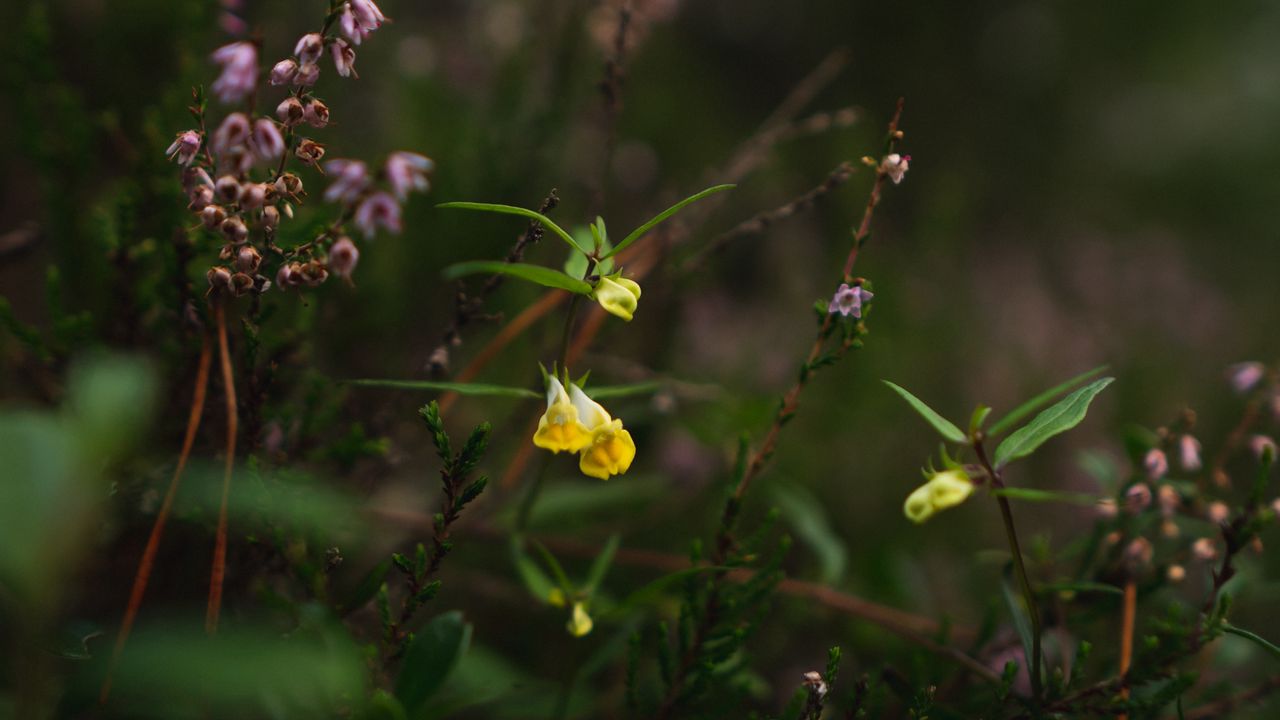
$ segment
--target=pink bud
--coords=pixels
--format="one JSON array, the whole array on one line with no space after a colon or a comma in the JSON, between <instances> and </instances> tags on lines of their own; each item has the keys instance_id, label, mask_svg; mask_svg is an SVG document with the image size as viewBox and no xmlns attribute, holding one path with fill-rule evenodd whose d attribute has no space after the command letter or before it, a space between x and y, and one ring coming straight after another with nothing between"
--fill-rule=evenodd
<instances>
[{"instance_id":1,"label":"pink bud","mask_svg":"<svg viewBox=\"0 0 1280 720\"><path fill-rule=\"evenodd\" d=\"M194 130L188 130L178 134L176 138L165 152L171 161L176 159L179 164L190 165L199 150L202 140L200 133Z\"/></svg>"},{"instance_id":2,"label":"pink bud","mask_svg":"<svg viewBox=\"0 0 1280 720\"><path fill-rule=\"evenodd\" d=\"M385 192L376 192L365 198L357 208L353 223L362 230L366 238L371 238L376 234L376 230L380 226L394 233L398 233L402 231L400 208L395 199Z\"/></svg>"},{"instance_id":3,"label":"pink bud","mask_svg":"<svg viewBox=\"0 0 1280 720\"><path fill-rule=\"evenodd\" d=\"M1157 495L1160 508L1162 515L1166 518L1172 517L1177 511L1181 503L1181 499L1178 493L1172 486L1167 485L1163 485L1159 487Z\"/></svg>"},{"instance_id":4,"label":"pink bud","mask_svg":"<svg viewBox=\"0 0 1280 720\"><path fill-rule=\"evenodd\" d=\"M260 118L254 122L251 143L254 153L266 163L279 158L285 153L285 142L276 123L268 118Z\"/></svg>"},{"instance_id":5,"label":"pink bud","mask_svg":"<svg viewBox=\"0 0 1280 720\"><path fill-rule=\"evenodd\" d=\"M1249 441L1249 446L1251 450L1260 461L1263 460L1269 456L1273 463L1276 456L1277 448L1275 441L1270 437L1263 435L1253 435Z\"/></svg>"},{"instance_id":6,"label":"pink bud","mask_svg":"<svg viewBox=\"0 0 1280 720\"><path fill-rule=\"evenodd\" d=\"M355 245L349 238L344 236L337 240L330 249L328 255L328 268L343 279L349 279L359 260L359 252Z\"/></svg>"},{"instance_id":7,"label":"pink bud","mask_svg":"<svg viewBox=\"0 0 1280 720\"><path fill-rule=\"evenodd\" d=\"M298 63L291 58L282 60L275 64L270 72L269 81L272 86L287 85L293 82L298 69Z\"/></svg>"},{"instance_id":8,"label":"pink bud","mask_svg":"<svg viewBox=\"0 0 1280 720\"><path fill-rule=\"evenodd\" d=\"M242 100L252 93L256 85L257 71L257 50L253 42L239 41L220 47L212 55L213 60L223 67L221 73L211 87L212 92L224 103L234 103Z\"/></svg>"},{"instance_id":9,"label":"pink bud","mask_svg":"<svg viewBox=\"0 0 1280 720\"><path fill-rule=\"evenodd\" d=\"M263 208L261 221L264 228L270 229L274 230L279 225L280 219L280 211L274 206L268 206Z\"/></svg>"},{"instance_id":10,"label":"pink bud","mask_svg":"<svg viewBox=\"0 0 1280 720\"><path fill-rule=\"evenodd\" d=\"M427 175L434 167L433 161L428 157L415 153L404 151L390 153L387 160L385 168L388 181L397 198L404 202L410 191L417 191L426 192L429 188Z\"/></svg>"},{"instance_id":11,"label":"pink bud","mask_svg":"<svg viewBox=\"0 0 1280 720\"><path fill-rule=\"evenodd\" d=\"M310 33L301 37L296 43L294 53L298 58L302 65L311 64L315 63L319 58L323 50L324 44L324 37L318 33Z\"/></svg>"},{"instance_id":12,"label":"pink bud","mask_svg":"<svg viewBox=\"0 0 1280 720\"><path fill-rule=\"evenodd\" d=\"M213 189L205 185L199 185L191 189L188 194L190 200L188 208L197 212L201 211L213 201L214 193Z\"/></svg>"},{"instance_id":13,"label":"pink bud","mask_svg":"<svg viewBox=\"0 0 1280 720\"><path fill-rule=\"evenodd\" d=\"M886 156L882 161L879 168L880 172L888 176L895 185L901 182L909 167L910 155L900 155L895 152Z\"/></svg>"},{"instance_id":14,"label":"pink bud","mask_svg":"<svg viewBox=\"0 0 1280 720\"><path fill-rule=\"evenodd\" d=\"M1227 368L1228 381L1237 393L1246 393L1255 387L1262 379L1265 373L1265 367L1261 362L1240 362Z\"/></svg>"},{"instance_id":15,"label":"pink bud","mask_svg":"<svg viewBox=\"0 0 1280 720\"><path fill-rule=\"evenodd\" d=\"M239 182L234 176L228 175L220 176L215 185L215 191L216 195L221 202L230 204L236 202L240 199L242 192L241 186Z\"/></svg>"},{"instance_id":16,"label":"pink bud","mask_svg":"<svg viewBox=\"0 0 1280 720\"><path fill-rule=\"evenodd\" d=\"M1185 470L1193 472L1199 470L1202 466L1200 454L1201 446L1197 439L1188 434L1184 434L1179 439L1179 447L1180 461L1182 466Z\"/></svg>"},{"instance_id":17,"label":"pink bud","mask_svg":"<svg viewBox=\"0 0 1280 720\"><path fill-rule=\"evenodd\" d=\"M331 185L325 190L324 199L328 202L340 202L348 204L356 201L367 187L369 180L366 165L361 161L342 159L335 159L325 163L324 167L326 172L331 178Z\"/></svg>"},{"instance_id":18,"label":"pink bud","mask_svg":"<svg viewBox=\"0 0 1280 720\"><path fill-rule=\"evenodd\" d=\"M201 219L206 228L213 229L219 227L227 216L225 210L221 207L217 205L207 205L201 212Z\"/></svg>"},{"instance_id":19,"label":"pink bud","mask_svg":"<svg viewBox=\"0 0 1280 720\"><path fill-rule=\"evenodd\" d=\"M1164 452L1157 448L1152 448L1145 456L1143 462L1144 468L1149 479L1154 480L1158 480L1163 477L1168 471L1168 465L1167 458Z\"/></svg>"},{"instance_id":20,"label":"pink bud","mask_svg":"<svg viewBox=\"0 0 1280 720\"><path fill-rule=\"evenodd\" d=\"M248 231L247 227L243 221L237 217L233 216L225 219L220 226L220 230L229 242L236 244L242 243L247 239Z\"/></svg>"},{"instance_id":21,"label":"pink bud","mask_svg":"<svg viewBox=\"0 0 1280 720\"><path fill-rule=\"evenodd\" d=\"M304 111L304 119L310 125L317 128L323 128L328 124L330 116L329 110L325 104L321 101L316 99L311 99L306 103Z\"/></svg>"},{"instance_id":22,"label":"pink bud","mask_svg":"<svg viewBox=\"0 0 1280 720\"><path fill-rule=\"evenodd\" d=\"M289 96L278 105L276 111L277 118L287 127L291 127L296 125L303 121L305 111L301 102L297 97Z\"/></svg>"},{"instance_id":23,"label":"pink bud","mask_svg":"<svg viewBox=\"0 0 1280 720\"><path fill-rule=\"evenodd\" d=\"M250 123L248 118L244 113L236 112L227 116L215 131L212 138L211 145L214 152L219 155L225 155L231 150L244 144L250 138Z\"/></svg>"},{"instance_id":24,"label":"pink bud","mask_svg":"<svg viewBox=\"0 0 1280 720\"><path fill-rule=\"evenodd\" d=\"M355 52L351 45L340 39L335 39L331 46L331 53L336 69L340 76L345 77L353 76L358 77L354 71Z\"/></svg>"},{"instance_id":25,"label":"pink bud","mask_svg":"<svg viewBox=\"0 0 1280 720\"><path fill-rule=\"evenodd\" d=\"M215 266L208 271L206 277L211 288L215 288L226 287L230 285L232 275L228 269L219 266Z\"/></svg>"},{"instance_id":26,"label":"pink bud","mask_svg":"<svg viewBox=\"0 0 1280 720\"><path fill-rule=\"evenodd\" d=\"M299 68L294 78L295 84L305 87L311 87L317 82L320 72L319 66L313 63L304 63Z\"/></svg>"},{"instance_id":27,"label":"pink bud","mask_svg":"<svg viewBox=\"0 0 1280 720\"><path fill-rule=\"evenodd\" d=\"M1229 519L1230 513L1229 507L1224 502L1216 501L1209 504L1206 511L1207 518L1212 522L1216 524L1220 524L1224 523Z\"/></svg>"},{"instance_id":28,"label":"pink bud","mask_svg":"<svg viewBox=\"0 0 1280 720\"><path fill-rule=\"evenodd\" d=\"M243 210L251 210L259 208L264 204L267 194L267 185L260 183L253 183L244 186L240 203Z\"/></svg>"},{"instance_id":29,"label":"pink bud","mask_svg":"<svg viewBox=\"0 0 1280 720\"><path fill-rule=\"evenodd\" d=\"M1205 562L1213 560L1217 556L1217 551L1213 542L1210 538L1205 537L1195 541L1192 546L1192 554L1197 559Z\"/></svg>"},{"instance_id":30,"label":"pink bud","mask_svg":"<svg viewBox=\"0 0 1280 720\"><path fill-rule=\"evenodd\" d=\"M1151 505L1152 495L1150 488L1144 483L1137 483L1130 487L1125 494L1125 508L1128 513L1137 515Z\"/></svg>"},{"instance_id":31,"label":"pink bud","mask_svg":"<svg viewBox=\"0 0 1280 720\"><path fill-rule=\"evenodd\" d=\"M1172 583L1180 583L1185 579L1186 571L1181 565L1173 564L1168 567L1166 573L1167 579Z\"/></svg>"},{"instance_id":32,"label":"pink bud","mask_svg":"<svg viewBox=\"0 0 1280 720\"><path fill-rule=\"evenodd\" d=\"M239 249L235 257L234 265L236 270L242 273L246 273L251 274L256 272L260 264L261 258L260 254L256 249L249 245L245 245Z\"/></svg>"}]
</instances>

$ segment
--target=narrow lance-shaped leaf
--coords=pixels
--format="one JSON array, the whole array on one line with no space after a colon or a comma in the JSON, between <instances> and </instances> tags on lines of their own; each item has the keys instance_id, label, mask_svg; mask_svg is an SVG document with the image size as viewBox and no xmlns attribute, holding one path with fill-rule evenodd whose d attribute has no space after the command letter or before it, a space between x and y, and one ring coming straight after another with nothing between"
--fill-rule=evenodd
<instances>
[{"instance_id":1,"label":"narrow lance-shaped leaf","mask_svg":"<svg viewBox=\"0 0 1280 720\"><path fill-rule=\"evenodd\" d=\"M956 443L962 443L966 441L966 436L958 427L943 417L915 396L903 388L887 380L881 380L900 395L922 417L947 440Z\"/></svg>"},{"instance_id":2,"label":"narrow lance-shaped leaf","mask_svg":"<svg viewBox=\"0 0 1280 720\"><path fill-rule=\"evenodd\" d=\"M1087 494L1014 487L1005 487L991 490L992 495L1001 496L1016 500L1035 502L1061 502L1070 504L1090 506L1099 504L1098 498Z\"/></svg>"},{"instance_id":3,"label":"narrow lance-shaped leaf","mask_svg":"<svg viewBox=\"0 0 1280 720\"><path fill-rule=\"evenodd\" d=\"M465 623L460 612L452 611L433 618L423 629L416 633L406 652L399 676L396 683L395 694L411 717L416 717L429 699L442 685L469 647L472 629L470 624Z\"/></svg>"},{"instance_id":4,"label":"narrow lance-shaped leaf","mask_svg":"<svg viewBox=\"0 0 1280 720\"><path fill-rule=\"evenodd\" d=\"M1098 380L1078 390L1040 413L1027 424L1010 435L996 448L994 460L996 465L1001 466L1009 462L1029 455L1047 440L1076 426L1085 418L1090 402L1115 378L1107 377Z\"/></svg>"},{"instance_id":5,"label":"narrow lance-shaped leaf","mask_svg":"<svg viewBox=\"0 0 1280 720\"><path fill-rule=\"evenodd\" d=\"M572 277L558 270L542 266L520 263L508 263L500 261L472 261L450 265L444 269L443 276L450 281L467 275L483 273L508 275L548 287L565 290L584 295L590 295L593 286L582 280Z\"/></svg>"},{"instance_id":6,"label":"narrow lance-shaped leaf","mask_svg":"<svg viewBox=\"0 0 1280 720\"><path fill-rule=\"evenodd\" d=\"M588 596L593 595L608 572L620 543L620 536L615 533L608 540L591 565L583 590Z\"/></svg>"},{"instance_id":7,"label":"narrow lance-shaped leaf","mask_svg":"<svg viewBox=\"0 0 1280 720\"><path fill-rule=\"evenodd\" d=\"M1108 366L1103 365L1076 376L1041 393L1020 405L995 422L987 432L989 436L999 435L1010 429L1025 417L1036 411L1072 388L1106 370Z\"/></svg>"},{"instance_id":8,"label":"narrow lance-shaped leaf","mask_svg":"<svg viewBox=\"0 0 1280 720\"><path fill-rule=\"evenodd\" d=\"M602 258L608 258L620 252L644 235L654 227L667 219L688 205L713 194L736 187L734 184L723 184L708 188L677 203L653 218L632 232L627 236L610 251L605 254Z\"/></svg>"},{"instance_id":9,"label":"narrow lance-shaped leaf","mask_svg":"<svg viewBox=\"0 0 1280 720\"><path fill-rule=\"evenodd\" d=\"M571 235L549 218L539 212L520 207L501 204L470 202L449 202L436 205L440 208L473 210L516 215L536 220L556 234L572 247L585 254L589 254L587 250L577 243Z\"/></svg>"}]
</instances>

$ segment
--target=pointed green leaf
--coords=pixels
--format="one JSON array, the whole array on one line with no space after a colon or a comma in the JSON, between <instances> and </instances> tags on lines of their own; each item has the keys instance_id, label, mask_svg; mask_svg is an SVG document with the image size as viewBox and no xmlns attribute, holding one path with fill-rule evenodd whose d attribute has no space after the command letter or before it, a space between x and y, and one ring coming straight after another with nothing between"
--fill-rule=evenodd
<instances>
[{"instance_id":1,"label":"pointed green leaf","mask_svg":"<svg viewBox=\"0 0 1280 720\"><path fill-rule=\"evenodd\" d=\"M510 547L512 559L523 582L531 594L541 602L547 602L556 585L541 569L536 562L525 553L520 537L513 536Z\"/></svg>"},{"instance_id":2,"label":"pointed green leaf","mask_svg":"<svg viewBox=\"0 0 1280 720\"><path fill-rule=\"evenodd\" d=\"M1025 417L1044 406L1063 393L1106 370L1108 366L1103 365L1076 376L1041 393L1017 407L992 425L987 434L991 436L999 435L1011 428Z\"/></svg>"},{"instance_id":3,"label":"pointed green leaf","mask_svg":"<svg viewBox=\"0 0 1280 720\"><path fill-rule=\"evenodd\" d=\"M437 205L437 207L447 209L462 209L516 215L536 220L556 234L572 247L585 254L590 254L584 248L580 246L570 234L543 214L535 211L515 206L499 204L471 202L450 202Z\"/></svg>"},{"instance_id":4,"label":"pointed green leaf","mask_svg":"<svg viewBox=\"0 0 1280 720\"><path fill-rule=\"evenodd\" d=\"M1091 401L1115 379L1107 376L1076 391L1040 413L1027 424L1010 435L996 448L994 460L997 466L1003 466L1009 462L1029 455L1047 440L1078 425L1084 419Z\"/></svg>"},{"instance_id":5,"label":"pointed green leaf","mask_svg":"<svg viewBox=\"0 0 1280 720\"><path fill-rule=\"evenodd\" d=\"M469 645L472 631L471 625L464 622L462 614L456 610L435 617L415 635L406 652L395 689L395 694L410 717L417 717L429 699L444 683L450 673L465 653Z\"/></svg>"},{"instance_id":6,"label":"pointed green leaf","mask_svg":"<svg viewBox=\"0 0 1280 720\"><path fill-rule=\"evenodd\" d=\"M620 536L616 533L611 535L591 565L587 579L582 590L590 597L596 591L609 569L620 543Z\"/></svg>"},{"instance_id":7,"label":"pointed green leaf","mask_svg":"<svg viewBox=\"0 0 1280 720\"><path fill-rule=\"evenodd\" d=\"M548 287L566 290L577 294L590 295L593 287L584 281L570 276L560 271L542 266L522 263L510 263L499 261L472 261L450 265L444 269L443 276L447 279L451 280L468 275L481 273L509 275Z\"/></svg>"},{"instance_id":8,"label":"pointed green leaf","mask_svg":"<svg viewBox=\"0 0 1280 720\"><path fill-rule=\"evenodd\" d=\"M943 438L951 442L962 443L966 442L966 436L957 426L944 418L922 401L903 388L887 380L881 380L900 395L914 409L941 434Z\"/></svg>"},{"instance_id":9,"label":"pointed green leaf","mask_svg":"<svg viewBox=\"0 0 1280 720\"><path fill-rule=\"evenodd\" d=\"M1060 502L1085 506L1098 505L1099 498L1087 494L1014 487L1005 487L991 490L992 495L1001 496L1016 500L1035 502Z\"/></svg>"},{"instance_id":10,"label":"pointed green leaf","mask_svg":"<svg viewBox=\"0 0 1280 720\"><path fill-rule=\"evenodd\" d=\"M602 257L607 258L617 254L644 235L654 227L678 212L686 206L696 201L716 193L736 187L734 184L723 184L708 188L677 203L653 218L632 232L610 251Z\"/></svg>"}]
</instances>

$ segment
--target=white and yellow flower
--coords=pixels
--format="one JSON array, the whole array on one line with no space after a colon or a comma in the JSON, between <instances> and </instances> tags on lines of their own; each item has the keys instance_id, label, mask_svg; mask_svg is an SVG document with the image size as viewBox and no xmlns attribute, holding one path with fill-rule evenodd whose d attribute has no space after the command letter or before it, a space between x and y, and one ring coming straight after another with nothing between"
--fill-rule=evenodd
<instances>
[{"instance_id":1,"label":"white and yellow flower","mask_svg":"<svg viewBox=\"0 0 1280 720\"><path fill-rule=\"evenodd\" d=\"M592 297L607 311L627 321L631 320L637 308L641 292L639 284L632 280L617 275L612 277L602 277L597 283L593 291Z\"/></svg>"},{"instance_id":2,"label":"white and yellow flower","mask_svg":"<svg viewBox=\"0 0 1280 720\"><path fill-rule=\"evenodd\" d=\"M554 377L549 377L547 385L547 409L540 419L533 441L536 446L557 453L562 451L579 452L591 443L591 431L581 420L579 410L571 400L562 383ZM578 389L570 383L572 389Z\"/></svg>"},{"instance_id":3,"label":"white and yellow flower","mask_svg":"<svg viewBox=\"0 0 1280 720\"><path fill-rule=\"evenodd\" d=\"M569 394L582 422L590 432L589 441L581 450L579 467L585 475L605 480L613 475L626 473L636 454L635 445L628 431L624 429L621 419L615 419L598 403L590 398L579 388L571 383L569 389Z\"/></svg>"}]
</instances>

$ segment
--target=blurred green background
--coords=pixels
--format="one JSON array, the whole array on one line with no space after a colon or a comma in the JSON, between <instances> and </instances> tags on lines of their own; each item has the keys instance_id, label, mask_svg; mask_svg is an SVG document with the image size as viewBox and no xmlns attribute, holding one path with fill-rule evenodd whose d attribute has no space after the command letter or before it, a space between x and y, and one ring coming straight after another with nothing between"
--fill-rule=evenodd
<instances>
[{"instance_id":1,"label":"blurred green background","mask_svg":"<svg viewBox=\"0 0 1280 720\"><path fill-rule=\"evenodd\" d=\"M1061 379L1106 362L1117 379L1080 429L1044 448L1012 481L1032 487L1095 491L1076 457L1089 447L1128 471L1119 436L1128 423L1156 427L1192 406L1211 454L1241 410L1222 377L1229 362L1280 357L1276 328L1280 134L1280 6L1270 2L920 2L635 0L613 159L598 198L608 130L598 85L614 41L616 6L594 2L494 0L383 3L392 21L357 49L359 81L338 79L327 64L318 89L335 121L313 135L336 157L372 158L396 148L424 152L437 162L431 194L408 203L405 234L365 243L354 289L335 282L306 295L276 295L260 329L290 394L267 398L267 422L317 422L332 438L389 438L385 455L294 452L327 486L369 507L431 512L434 462L414 412L428 394L344 389L327 378L428 378L428 359L452 315L454 287L438 275L451 262L502 257L524 225L519 220L435 210L435 202L477 200L534 207L554 187L563 202L551 215L567 227L603 214L616 235L707 184L805 75L840 47L848 62L799 115L856 106L854 125L779 143L693 234L688 250L758 212L782 205L820 183L839 162L876 154L897 97L905 97L902 151L913 156L905 182L888 188L857 270L876 285L867 347L816 379L748 506L752 518L778 503L800 539L788 570L890 605L976 627L991 603L998 564L972 560L1003 542L994 506L975 501L919 528L899 511L935 441L930 430L878 381L891 378L955 419L981 401L1002 410ZM151 514L181 436L195 347L178 332L180 313L172 278L146 274L173 256L174 230L189 223L164 146L189 123L189 89L216 76L207 54L226 41L216 3L181 0L6 2L0 118L0 291L23 324L51 327L69 358L100 344L152 358L161 398L142 452L103 507L63 588L57 617L82 619L113 634ZM738 433L760 434L812 337L811 303L830 296L873 175L860 165L851 180L796 217L734 242L692 273L669 263L650 274L635 322L609 321L582 363L600 384L659 376L689 382L694 390L613 402L641 448L634 469L602 490L556 459L537 529L594 543L619 530L625 546L683 554L691 538L708 536L719 511L719 488ZM527 670L589 652L564 632L561 613L536 607L514 580L502 541L463 529L436 610L465 606L477 645ZM889 640L859 623L794 602L782 602L754 645L781 695L834 644L878 660ZM171 530L143 616L200 607L209 511L195 508ZM62 399L61 360L35 358L7 336L0 346L0 394L6 408L38 408ZM524 438L532 406L465 398L445 419L460 431L486 418L496 427L486 470L496 478ZM247 2L241 14L263 39L269 65L319 22L324 2ZM532 385L538 360L553 359L560 321L552 315L517 342L478 379ZM337 583L352 585L389 550L423 537L424 528L376 521L348 546ZM1059 549L1089 525L1088 511L1030 505L1019 524ZM1250 559L1240 624L1274 606L1278 589ZM222 441L216 384L195 456L211 463ZM534 288L508 281L489 308L510 317L540 295ZM297 239L331 215L318 199L324 181L311 173ZM455 372L496 332L497 324L470 325L450 361ZM516 490L499 487L478 512L498 523ZM529 261L559 266L563 249L550 239L530 250ZM639 586L647 571L618 569L616 593ZM198 294L211 251L202 246L190 272ZM48 266L62 279L58 297L46 292Z\"/></svg>"}]
</instances>

